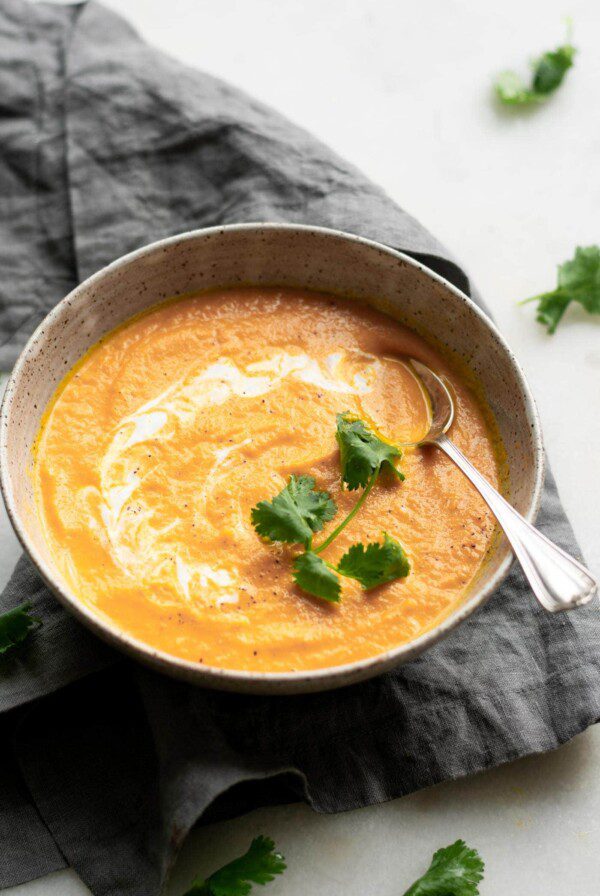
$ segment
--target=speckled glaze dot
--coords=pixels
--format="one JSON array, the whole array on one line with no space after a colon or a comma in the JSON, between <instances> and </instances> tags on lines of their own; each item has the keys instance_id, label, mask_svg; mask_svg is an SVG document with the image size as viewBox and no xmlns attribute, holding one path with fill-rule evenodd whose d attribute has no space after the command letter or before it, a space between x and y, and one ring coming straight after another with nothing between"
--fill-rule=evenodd
<instances>
[{"instance_id":1,"label":"speckled glaze dot","mask_svg":"<svg viewBox=\"0 0 600 896\"><path fill-rule=\"evenodd\" d=\"M8 383L0 414L0 474L3 495L14 529L47 585L77 618L112 645L163 672L197 684L232 691L273 694L311 692L352 684L414 658L439 640L487 600L506 575L512 558L506 539L498 539L470 594L456 612L417 640L386 653L354 664L315 671L282 674L237 672L185 661L158 652L116 629L79 602L62 581L49 556L34 505L30 470L33 445L45 406L67 370L97 341L131 316L166 298L208 288L224 287L238 283L291 286L332 292L367 302L419 331L463 364L476 376L497 422L506 450L509 472L508 497L521 513L533 520L538 509L543 481L543 448L538 415L528 387L514 356L487 317L460 291L412 259L376 243L333 230L282 224L242 224L196 231L169 238L133 252L93 275L58 304L38 327L21 354Z\"/></svg>"}]
</instances>

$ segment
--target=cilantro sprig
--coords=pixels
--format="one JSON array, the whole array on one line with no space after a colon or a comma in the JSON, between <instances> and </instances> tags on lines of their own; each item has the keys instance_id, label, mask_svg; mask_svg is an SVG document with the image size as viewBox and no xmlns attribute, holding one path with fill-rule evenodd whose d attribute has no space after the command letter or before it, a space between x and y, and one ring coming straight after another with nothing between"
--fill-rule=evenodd
<instances>
[{"instance_id":1,"label":"cilantro sprig","mask_svg":"<svg viewBox=\"0 0 600 896\"><path fill-rule=\"evenodd\" d=\"M251 892L253 884L265 885L286 869L283 856L275 850L274 841L264 836L258 836L252 842L247 852L224 866L205 879L197 878L184 896L248 896Z\"/></svg>"},{"instance_id":2,"label":"cilantro sprig","mask_svg":"<svg viewBox=\"0 0 600 896\"><path fill-rule=\"evenodd\" d=\"M258 534L271 541L308 544L313 534L321 530L324 524L335 516L337 509L336 504L327 492L319 492L315 490L315 480L309 476L295 477L293 474L284 489L272 501L261 501L252 509L251 516L252 522Z\"/></svg>"},{"instance_id":3,"label":"cilantro sprig","mask_svg":"<svg viewBox=\"0 0 600 896\"><path fill-rule=\"evenodd\" d=\"M402 453L398 447L381 439L368 429L363 421L352 417L349 413L337 414L336 439L340 449L340 458L343 482L352 490L368 486L370 478L378 473L384 466L391 470L400 480L404 480L404 475L394 466L394 459L401 459Z\"/></svg>"},{"instance_id":4,"label":"cilantro sprig","mask_svg":"<svg viewBox=\"0 0 600 896\"><path fill-rule=\"evenodd\" d=\"M370 543L365 547L362 543L355 544L345 553L339 562L337 569L342 575L358 580L365 590L369 590L398 578L407 576L410 568L408 558L399 542L384 532L383 537L383 543L376 542Z\"/></svg>"},{"instance_id":5,"label":"cilantro sprig","mask_svg":"<svg viewBox=\"0 0 600 896\"><path fill-rule=\"evenodd\" d=\"M268 540L303 545L304 552L296 557L293 564L293 579L300 588L310 594L332 603L338 603L341 598L340 576L357 580L366 591L409 574L410 564L401 544L387 533L383 532L383 542L357 543L348 550L336 565L319 556L352 520L364 503L383 469L389 470L401 481L406 477L395 467L402 455L400 448L375 434L363 421L347 413L337 415L336 439L339 445L342 483L350 490L364 489L349 513L320 545L313 546L313 535L335 516L338 508L329 493L315 490L315 480L309 476L292 477L280 493L269 501L261 501L251 511L252 524L260 536Z\"/></svg>"},{"instance_id":6,"label":"cilantro sprig","mask_svg":"<svg viewBox=\"0 0 600 896\"><path fill-rule=\"evenodd\" d=\"M39 624L39 620L30 615L31 604L26 602L0 615L0 655L4 654L24 641L32 628Z\"/></svg>"},{"instance_id":7,"label":"cilantro sprig","mask_svg":"<svg viewBox=\"0 0 600 896\"><path fill-rule=\"evenodd\" d=\"M330 565L314 551L308 550L296 557L293 566L293 579L301 589L317 597L333 603L339 602L341 598L341 585L334 566Z\"/></svg>"},{"instance_id":8,"label":"cilantro sprig","mask_svg":"<svg viewBox=\"0 0 600 896\"><path fill-rule=\"evenodd\" d=\"M534 62L531 82L528 87L519 75L513 71L504 71L498 77L495 84L496 95L503 104L515 106L524 106L542 102L548 98L562 83L567 71L572 67L576 50L568 40L564 45L545 53Z\"/></svg>"},{"instance_id":9,"label":"cilantro sprig","mask_svg":"<svg viewBox=\"0 0 600 896\"><path fill-rule=\"evenodd\" d=\"M600 246L593 245L586 247L577 247L573 258L558 266L557 287L553 290L523 300L520 304L537 301L536 320L545 326L549 334L554 333L566 310L572 302L578 302L589 314L600 314Z\"/></svg>"},{"instance_id":10,"label":"cilantro sprig","mask_svg":"<svg viewBox=\"0 0 600 896\"><path fill-rule=\"evenodd\" d=\"M454 843L437 851L434 855L427 871L406 892L403 896L478 896L479 892L478 885L483 878L484 864L477 851L468 847L463 840L458 840Z\"/></svg>"}]
</instances>

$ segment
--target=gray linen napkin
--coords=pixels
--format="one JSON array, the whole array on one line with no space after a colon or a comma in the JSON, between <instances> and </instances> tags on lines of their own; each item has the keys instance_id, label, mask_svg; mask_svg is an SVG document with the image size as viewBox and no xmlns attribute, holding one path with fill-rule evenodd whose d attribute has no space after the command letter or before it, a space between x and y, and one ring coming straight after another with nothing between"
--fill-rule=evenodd
<instances>
[{"instance_id":1,"label":"gray linen napkin","mask_svg":"<svg viewBox=\"0 0 600 896\"><path fill-rule=\"evenodd\" d=\"M396 797L439 781L475 772L523 755L554 748L600 718L599 617L595 605L562 617L547 616L534 602L518 571L514 571L492 600L456 632L417 661L364 684L322 695L274 698L218 694L176 683L122 659L79 626L53 599L25 558L0 598L0 611L29 598L45 625L0 666L0 888L72 864L96 896L153 896L158 893L180 844L193 823L231 816L262 804L303 798L320 812L336 812ZM333 226L379 240L413 255L468 292L468 279L446 251L418 224L357 172L301 130L228 85L184 67L144 45L126 23L94 2L78 7L30 5L20 0L0 0L0 367L8 371L34 325L71 287L110 260L140 245L183 230L234 221L281 220ZM579 553L550 475L539 519L542 529L571 552Z\"/></svg>"}]
</instances>

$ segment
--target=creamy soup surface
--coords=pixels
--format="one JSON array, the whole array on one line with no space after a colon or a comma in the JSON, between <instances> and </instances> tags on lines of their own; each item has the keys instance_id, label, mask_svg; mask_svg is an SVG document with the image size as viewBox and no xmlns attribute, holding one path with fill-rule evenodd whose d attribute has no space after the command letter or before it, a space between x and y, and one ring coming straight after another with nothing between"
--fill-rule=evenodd
<instances>
[{"instance_id":1,"label":"creamy soup surface","mask_svg":"<svg viewBox=\"0 0 600 896\"><path fill-rule=\"evenodd\" d=\"M494 534L494 518L464 476L439 449L406 449L399 465L407 480L382 475L358 515L322 555L335 563L353 542L379 540L383 529L401 542L411 562L410 575L365 593L356 581L343 579L341 603L330 604L301 592L291 578L296 547L262 542L251 525L250 510L260 500L273 498L293 474L309 474L335 498L340 512L318 538L325 537L351 508L360 493L341 489L335 413L351 411L391 442L413 441L426 431L429 412L421 388L402 359L413 355L447 378L455 394L457 414L451 437L494 485L499 483L498 447L477 399L445 359L421 337L369 306L327 295L289 289L247 287L199 294L159 305L108 335L86 355L60 386L46 414L37 443L34 468L36 499L51 553L69 587L82 602L135 638L179 658L228 669L281 672L333 666L369 657L414 639L456 608L483 561Z\"/></svg>"}]
</instances>

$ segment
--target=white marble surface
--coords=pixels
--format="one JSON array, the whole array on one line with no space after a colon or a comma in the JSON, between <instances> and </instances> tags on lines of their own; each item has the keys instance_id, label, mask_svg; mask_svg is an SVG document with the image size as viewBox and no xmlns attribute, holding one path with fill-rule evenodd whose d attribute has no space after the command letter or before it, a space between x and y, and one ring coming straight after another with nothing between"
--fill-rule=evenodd
<instances>
[{"instance_id":1,"label":"white marble surface","mask_svg":"<svg viewBox=\"0 0 600 896\"><path fill-rule=\"evenodd\" d=\"M184 61L230 80L305 126L361 168L439 236L469 268L527 373L540 407L549 455L568 511L592 569L600 575L600 483L597 446L600 442L600 324L572 311L552 339L533 320L532 309L517 308L516 300L554 286L556 264L568 258L577 244L600 242L600 131L598 127L600 8L595 0L483 3L473 0L370 0L169 0L110 0L110 4L132 20L148 40ZM293 896L319 891L331 896L386 896L401 893L426 866L433 851L461 836L482 851L487 867L482 896L556 896L597 892L600 845L600 731L592 729L553 754L526 759L468 780L446 784L388 804L335 817L318 817L301 805L258 811L244 818L194 833L184 848L168 894L179 896L196 872L207 872L245 848L258 831L271 834L287 856L289 871L264 892ZM490 99L490 80L497 69L518 65L562 40L565 14L572 15L579 55L565 86L548 105L518 116L497 109ZM14 896L78 896L87 892L73 872L63 872L9 891ZM17 548L5 519L0 528L1 579L6 579Z\"/></svg>"}]
</instances>

